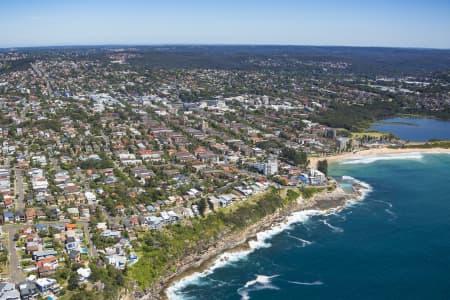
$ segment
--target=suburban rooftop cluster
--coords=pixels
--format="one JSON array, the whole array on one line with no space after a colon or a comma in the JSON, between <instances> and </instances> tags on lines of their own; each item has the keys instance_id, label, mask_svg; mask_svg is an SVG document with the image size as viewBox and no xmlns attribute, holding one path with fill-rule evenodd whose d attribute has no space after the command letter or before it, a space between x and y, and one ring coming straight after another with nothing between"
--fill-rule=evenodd
<instances>
[{"instance_id":1,"label":"suburban rooftop cluster","mask_svg":"<svg viewBox=\"0 0 450 300\"><path fill-rule=\"evenodd\" d=\"M250 57L244 62L252 68L233 70L218 67L172 68L146 67L142 60L148 55L134 49L105 49L101 51L91 50L57 51L50 56L43 52L13 52L0 54L0 222L3 226L1 261L4 281L0 286L0 299L33 299L39 295L68 296L81 285L107 292L115 279L120 286L127 268L139 261L142 233L149 231L161 231L168 225L178 224L184 227L184 221L208 215L277 186L327 186L327 169L322 166L319 170L310 168L307 158L368 147L398 145L402 142L389 135L352 134L336 113L343 107L366 107L381 102L388 106L392 101L387 95L403 99L405 106L440 111L448 104L449 97L438 97L441 92L430 90L440 78L403 76L363 78L348 71L352 63L338 60L272 59ZM284 72L277 69L294 67L306 69L308 76L300 72ZM420 95L430 101L416 101Z\"/></svg>"}]
</instances>

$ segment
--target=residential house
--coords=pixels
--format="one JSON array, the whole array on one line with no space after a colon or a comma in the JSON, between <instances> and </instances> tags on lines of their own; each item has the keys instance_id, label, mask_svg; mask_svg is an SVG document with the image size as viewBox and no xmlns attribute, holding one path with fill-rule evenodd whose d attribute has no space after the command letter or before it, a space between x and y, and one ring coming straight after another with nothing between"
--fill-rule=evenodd
<instances>
[{"instance_id":1,"label":"residential house","mask_svg":"<svg viewBox=\"0 0 450 300\"><path fill-rule=\"evenodd\" d=\"M36 280L36 286L38 290L42 293L49 291L53 292L55 293L60 291L62 289L61 288L55 279L51 278L40 278Z\"/></svg>"},{"instance_id":2,"label":"residential house","mask_svg":"<svg viewBox=\"0 0 450 300\"><path fill-rule=\"evenodd\" d=\"M16 289L14 284L7 282L1 282L0 285L0 299L3 300L20 300L20 294L18 290Z\"/></svg>"},{"instance_id":3,"label":"residential house","mask_svg":"<svg viewBox=\"0 0 450 300\"><path fill-rule=\"evenodd\" d=\"M27 222L32 222L36 217L36 212L33 208L29 208L25 210L25 217Z\"/></svg>"},{"instance_id":4,"label":"residential house","mask_svg":"<svg viewBox=\"0 0 450 300\"><path fill-rule=\"evenodd\" d=\"M15 216L12 212L8 212L8 211L3 213L4 223L14 223L15 221Z\"/></svg>"},{"instance_id":5,"label":"residential house","mask_svg":"<svg viewBox=\"0 0 450 300\"><path fill-rule=\"evenodd\" d=\"M22 300L28 300L37 299L38 295L38 290L36 285L34 282L30 281L26 280L28 281L24 281L19 284L19 290L20 296Z\"/></svg>"}]
</instances>

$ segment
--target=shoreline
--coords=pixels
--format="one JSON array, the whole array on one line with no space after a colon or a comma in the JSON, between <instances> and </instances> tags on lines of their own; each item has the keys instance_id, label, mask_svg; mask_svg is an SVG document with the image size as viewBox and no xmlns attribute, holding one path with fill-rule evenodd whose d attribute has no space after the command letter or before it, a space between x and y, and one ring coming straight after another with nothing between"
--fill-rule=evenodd
<instances>
[{"instance_id":1,"label":"shoreline","mask_svg":"<svg viewBox=\"0 0 450 300\"><path fill-rule=\"evenodd\" d=\"M205 273L214 270L216 265L222 262L227 263L229 259L225 255L240 254L244 252L249 253L258 248L250 244L260 242L257 235L274 229L274 227L285 225L290 217L297 213L312 211L318 213L325 214L330 211L336 212L341 210L351 204L364 199L367 193L371 191L371 187L355 179L356 192L352 194L346 193L339 185L332 191L325 190L317 193L308 199L304 199L300 196L295 202L265 217L241 231L234 233L228 233L217 242L201 252L185 257L177 262L177 270L161 278L158 285L145 290L139 297L124 297L127 299L142 299L155 300L160 299L169 300L167 293L172 286L192 276L206 276ZM408 154L450 154L450 149L442 148L385 148L368 149L327 156L310 158L310 167L316 167L318 161L326 159L330 163L334 163L346 160L361 158Z\"/></svg>"},{"instance_id":2,"label":"shoreline","mask_svg":"<svg viewBox=\"0 0 450 300\"><path fill-rule=\"evenodd\" d=\"M347 152L339 154L317 157L312 157L309 159L310 163L309 166L312 168L317 168L318 161L322 160L326 160L330 163L335 163L340 161L373 156L377 156L403 154L410 154L414 153L427 154L450 154L450 149L444 148L394 148L382 147L384 148L365 149L352 152Z\"/></svg>"},{"instance_id":3,"label":"shoreline","mask_svg":"<svg viewBox=\"0 0 450 300\"><path fill-rule=\"evenodd\" d=\"M179 264L180 268L173 273L168 275L161 280L161 284L145 295L142 299L161 299L168 300L167 291L175 284L181 282L192 276L204 276L216 268L215 265L228 262L227 254L231 255L235 253L248 254L254 250L260 248L255 244L266 242L259 240L258 235L271 230L277 230L277 227L289 226L297 221L289 222L289 218L295 218L294 214L307 213L325 214L331 211L339 211L343 209L348 205L364 198L366 194L370 191L370 187L364 185L356 181L355 183L356 189L355 193L351 194L345 192L342 188L338 186L332 191L327 190L319 192L308 199L304 199L300 196L295 202L284 208L279 209L274 213L263 218L254 224L249 226L241 232L233 233L225 237L202 253L189 257L184 258Z\"/></svg>"}]
</instances>

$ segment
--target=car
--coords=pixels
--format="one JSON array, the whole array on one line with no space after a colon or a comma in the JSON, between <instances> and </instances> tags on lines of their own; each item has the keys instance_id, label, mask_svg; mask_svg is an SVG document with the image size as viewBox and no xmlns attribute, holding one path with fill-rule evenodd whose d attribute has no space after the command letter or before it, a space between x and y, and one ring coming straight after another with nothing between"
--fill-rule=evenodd
<instances>
[{"instance_id":1,"label":"car","mask_svg":"<svg viewBox=\"0 0 450 300\"><path fill-rule=\"evenodd\" d=\"M21 269L21 268L20 264L17 264L17 269Z\"/></svg>"}]
</instances>

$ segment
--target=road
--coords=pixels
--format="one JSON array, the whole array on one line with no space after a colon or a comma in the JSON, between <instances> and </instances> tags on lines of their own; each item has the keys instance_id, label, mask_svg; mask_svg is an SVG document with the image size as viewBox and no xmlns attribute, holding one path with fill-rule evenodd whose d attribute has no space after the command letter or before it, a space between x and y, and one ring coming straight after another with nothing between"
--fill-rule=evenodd
<instances>
[{"instance_id":1,"label":"road","mask_svg":"<svg viewBox=\"0 0 450 300\"><path fill-rule=\"evenodd\" d=\"M17 264L19 263L19 258L17 254L17 252L15 248L14 235L17 231L18 227L14 226L4 226L3 229L4 231L8 232L8 241L9 263L10 272L9 281L16 284L17 284L25 280L25 276L22 271L22 270L17 268Z\"/></svg>"},{"instance_id":2,"label":"road","mask_svg":"<svg viewBox=\"0 0 450 300\"><path fill-rule=\"evenodd\" d=\"M4 232L7 232L8 236L9 269L9 281L16 284L21 282L25 280L25 276L22 271L22 269L17 269L17 265L19 262L19 257L15 248L14 234L20 230L25 224L9 224L2 227ZM97 250L92 241L89 231L89 222L87 221L80 220L76 223L83 228L84 233L87 238L89 245L89 251L88 255L93 258L97 258L98 254ZM61 221L52 221L48 222L41 222L49 225L52 224L61 224Z\"/></svg>"},{"instance_id":3,"label":"road","mask_svg":"<svg viewBox=\"0 0 450 300\"><path fill-rule=\"evenodd\" d=\"M15 171L15 192L17 196L17 200L15 204L17 212L18 211L22 211L25 209L24 194L23 174L21 173L24 172L20 169L16 168Z\"/></svg>"},{"instance_id":4,"label":"road","mask_svg":"<svg viewBox=\"0 0 450 300\"><path fill-rule=\"evenodd\" d=\"M89 222L82 221L78 221L77 223L82 225L84 233L88 240L89 246L89 256L93 258L97 258L98 256L98 254L95 246L92 241L89 231Z\"/></svg>"}]
</instances>

